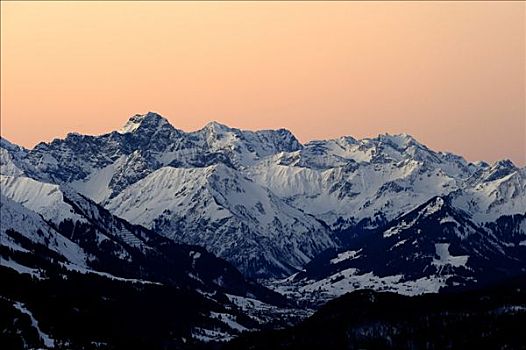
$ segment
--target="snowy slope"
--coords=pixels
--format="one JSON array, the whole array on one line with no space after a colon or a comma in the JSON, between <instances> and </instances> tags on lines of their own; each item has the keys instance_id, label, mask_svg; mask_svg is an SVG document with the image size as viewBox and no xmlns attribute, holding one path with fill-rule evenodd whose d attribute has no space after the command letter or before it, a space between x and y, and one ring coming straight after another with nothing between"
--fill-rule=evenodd
<instances>
[{"instance_id":1,"label":"snowy slope","mask_svg":"<svg viewBox=\"0 0 526 350\"><path fill-rule=\"evenodd\" d=\"M522 214L526 213L526 168L519 169L508 162L504 170L499 162L482 173L480 176L481 181L474 182L471 186L466 187L463 191L459 191L452 194L454 201L454 205L471 213L474 220L480 223L493 222L503 215Z\"/></svg>"},{"instance_id":2,"label":"snowy slope","mask_svg":"<svg viewBox=\"0 0 526 350\"><path fill-rule=\"evenodd\" d=\"M114 279L139 280L153 281L183 288L191 288L210 293L221 291L242 296L251 295L271 303L284 303L283 298L244 278L242 274L225 261L217 258L201 247L176 244L158 234L143 227L133 225L113 215L102 207L65 187L41 182L24 177L1 176L0 181L2 192L2 245L11 250L0 251L6 266L18 266L22 262L35 259L32 255L39 251L44 252L35 255L44 261L32 261L34 266L51 266L55 260L54 253L64 258L59 260L62 267L73 271L94 273ZM30 269L34 267L24 265Z\"/></svg>"},{"instance_id":3,"label":"snowy slope","mask_svg":"<svg viewBox=\"0 0 526 350\"><path fill-rule=\"evenodd\" d=\"M64 197L59 185L41 182L24 176L8 176L0 175L0 185L2 189L2 194L10 198L14 201L22 204L29 209L42 215L47 220L58 224L67 219L71 219L83 221L82 217L74 212L73 208L64 201Z\"/></svg>"},{"instance_id":4,"label":"snowy slope","mask_svg":"<svg viewBox=\"0 0 526 350\"><path fill-rule=\"evenodd\" d=\"M39 215L16 202L8 198L2 193L0 196L0 234L2 238L0 241L0 246L7 248L14 251L24 252L28 252L21 240L20 236L29 241L43 246L62 257L65 261L81 268L87 267L89 258L89 254L78 245L62 235L52 227ZM12 267L18 271L33 270L21 264L15 262L8 257L4 257L0 259L2 266Z\"/></svg>"},{"instance_id":5,"label":"snowy slope","mask_svg":"<svg viewBox=\"0 0 526 350\"><path fill-rule=\"evenodd\" d=\"M26 173L32 173L30 164L24 160L27 156L27 150L21 147L10 142L4 138L0 137L0 174L4 175L17 176L22 175Z\"/></svg>"},{"instance_id":6,"label":"snowy slope","mask_svg":"<svg viewBox=\"0 0 526 350\"><path fill-rule=\"evenodd\" d=\"M283 202L269 190L256 184L236 171L222 164L207 167L187 169L165 167L160 169L133 185L111 200L107 206L109 210L131 222L147 226L175 240L202 245L214 253L229 260L248 275L268 277L269 273L285 276L299 269L317 253L335 245L325 227L316 220Z\"/></svg>"}]
</instances>

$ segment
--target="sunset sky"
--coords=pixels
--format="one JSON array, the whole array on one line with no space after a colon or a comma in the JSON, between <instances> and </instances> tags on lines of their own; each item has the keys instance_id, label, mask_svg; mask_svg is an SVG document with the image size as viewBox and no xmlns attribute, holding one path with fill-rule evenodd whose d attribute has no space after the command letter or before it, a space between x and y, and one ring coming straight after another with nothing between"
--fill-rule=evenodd
<instances>
[{"instance_id":1,"label":"sunset sky","mask_svg":"<svg viewBox=\"0 0 526 350\"><path fill-rule=\"evenodd\" d=\"M427 3L405 2L288 2L205 3L201 2L1 2L1 135L15 143L30 147L73 131L90 134L100 134L121 127L131 115L153 111L163 114L176 127L187 131L198 129L212 119L242 129L288 128L302 141L348 135L360 138L385 133L407 132L434 149L458 153L470 160L492 161L508 157L521 166L526 164L525 21L526 11L525 2L439 2Z\"/></svg>"}]
</instances>

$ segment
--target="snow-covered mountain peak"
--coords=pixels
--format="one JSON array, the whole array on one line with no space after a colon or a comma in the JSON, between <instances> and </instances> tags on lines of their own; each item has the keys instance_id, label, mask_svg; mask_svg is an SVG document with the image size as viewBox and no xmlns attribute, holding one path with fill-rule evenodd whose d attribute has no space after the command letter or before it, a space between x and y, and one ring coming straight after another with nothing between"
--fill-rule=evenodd
<instances>
[{"instance_id":1,"label":"snow-covered mountain peak","mask_svg":"<svg viewBox=\"0 0 526 350\"><path fill-rule=\"evenodd\" d=\"M244 140L250 142L271 142L279 139L283 143L287 143L291 145L286 149L300 149L302 146L293 134L288 130L283 128L277 129L259 130L255 131L249 130L244 130L230 127L216 121L212 121L208 123L201 129L194 133L203 134L221 137L228 133L233 139Z\"/></svg>"},{"instance_id":2,"label":"snow-covered mountain peak","mask_svg":"<svg viewBox=\"0 0 526 350\"><path fill-rule=\"evenodd\" d=\"M295 151L303 147L290 131L284 129L255 131L232 128L217 122L210 122L203 128L194 132L186 133L183 135L196 147L201 148L202 153L210 152L215 157L219 155L226 157L229 163L236 167L244 167L252 164L266 157L271 156L283 151L288 152Z\"/></svg>"},{"instance_id":3,"label":"snow-covered mountain peak","mask_svg":"<svg viewBox=\"0 0 526 350\"><path fill-rule=\"evenodd\" d=\"M241 139L242 131L238 129L228 127L228 126L215 121L212 121L208 123L201 129L188 134L194 136L198 140L200 140L210 147L215 151L220 150L231 150L235 145Z\"/></svg>"},{"instance_id":4,"label":"snow-covered mountain peak","mask_svg":"<svg viewBox=\"0 0 526 350\"><path fill-rule=\"evenodd\" d=\"M16 145L12 143L4 137L0 136L0 148L3 148L10 152L24 152L25 150L23 147Z\"/></svg>"},{"instance_id":5,"label":"snow-covered mountain peak","mask_svg":"<svg viewBox=\"0 0 526 350\"><path fill-rule=\"evenodd\" d=\"M118 133L123 134L130 133L134 132L140 128L161 128L167 125L171 126L167 119L158 114L154 112L149 112L143 115L137 114L131 117L127 122L121 129L117 130Z\"/></svg>"},{"instance_id":6,"label":"snow-covered mountain peak","mask_svg":"<svg viewBox=\"0 0 526 350\"><path fill-rule=\"evenodd\" d=\"M502 178L511 174L519 170L510 159L506 159L504 160L500 160L496 162L484 172L482 177L485 182L490 182Z\"/></svg>"},{"instance_id":7,"label":"snow-covered mountain peak","mask_svg":"<svg viewBox=\"0 0 526 350\"><path fill-rule=\"evenodd\" d=\"M20 175L24 173L24 165L21 160L23 158L27 155L27 150L22 147L13 144L6 139L0 136L0 175Z\"/></svg>"},{"instance_id":8,"label":"snow-covered mountain peak","mask_svg":"<svg viewBox=\"0 0 526 350\"><path fill-rule=\"evenodd\" d=\"M482 169L489 168L490 166L490 164L484 161L480 160L473 162L473 165L477 167L478 168Z\"/></svg>"},{"instance_id":9,"label":"snow-covered mountain peak","mask_svg":"<svg viewBox=\"0 0 526 350\"><path fill-rule=\"evenodd\" d=\"M337 141L340 143L349 145L353 145L358 143L359 141L355 138L351 136L347 135L348 136L343 136L338 138Z\"/></svg>"},{"instance_id":10,"label":"snow-covered mountain peak","mask_svg":"<svg viewBox=\"0 0 526 350\"><path fill-rule=\"evenodd\" d=\"M233 129L226 125L218 122L216 121L210 121L204 126L202 130L205 130L209 132L217 132L232 131Z\"/></svg>"},{"instance_id":11,"label":"snow-covered mountain peak","mask_svg":"<svg viewBox=\"0 0 526 350\"><path fill-rule=\"evenodd\" d=\"M408 147L409 145L414 144L419 144L419 142L413 137L407 133L394 134L384 133L386 134L381 134L373 140L389 143L396 146L398 148L403 149Z\"/></svg>"},{"instance_id":12,"label":"snow-covered mountain peak","mask_svg":"<svg viewBox=\"0 0 526 350\"><path fill-rule=\"evenodd\" d=\"M491 167L490 171L499 170L507 170L511 172L515 171L519 169L511 160L507 159L502 159L504 160L499 160L494 163Z\"/></svg>"},{"instance_id":13,"label":"snow-covered mountain peak","mask_svg":"<svg viewBox=\"0 0 526 350\"><path fill-rule=\"evenodd\" d=\"M437 164L441 164L445 162L457 163L454 168L458 167L463 168L468 165L461 157L451 158L450 155L438 153L431 150L408 134L399 134L395 135L387 134L382 134L376 137L372 138L355 139L349 136L342 137L328 140L317 140L307 143L293 164L303 166L320 169L324 169L352 165L352 163L358 163L363 165L370 164L379 164L397 163L404 160L414 160L424 163ZM452 169L450 170L456 171L459 169Z\"/></svg>"}]
</instances>

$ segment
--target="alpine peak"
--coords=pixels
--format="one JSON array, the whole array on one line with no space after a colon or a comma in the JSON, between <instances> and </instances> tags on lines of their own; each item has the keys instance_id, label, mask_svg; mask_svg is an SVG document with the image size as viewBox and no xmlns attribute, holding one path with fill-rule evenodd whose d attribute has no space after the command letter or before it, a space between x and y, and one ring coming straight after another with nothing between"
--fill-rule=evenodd
<instances>
[{"instance_id":1,"label":"alpine peak","mask_svg":"<svg viewBox=\"0 0 526 350\"><path fill-rule=\"evenodd\" d=\"M378 141L388 142L389 143L394 144L398 147L406 147L411 144L414 143L418 143L415 138L408 134L409 133L392 134L387 133L383 134L380 134L377 138Z\"/></svg>"},{"instance_id":2,"label":"alpine peak","mask_svg":"<svg viewBox=\"0 0 526 350\"><path fill-rule=\"evenodd\" d=\"M149 112L143 115L137 114L131 117L123 127L117 131L122 134L129 133L136 131L139 127L144 126L150 127L159 128L165 125L169 125L171 126L167 119L158 114L154 112Z\"/></svg>"},{"instance_id":3,"label":"alpine peak","mask_svg":"<svg viewBox=\"0 0 526 350\"><path fill-rule=\"evenodd\" d=\"M217 131L220 130L230 130L231 128L224 124L220 123L216 121L209 121L204 127L204 129Z\"/></svg>"}]
</instances>

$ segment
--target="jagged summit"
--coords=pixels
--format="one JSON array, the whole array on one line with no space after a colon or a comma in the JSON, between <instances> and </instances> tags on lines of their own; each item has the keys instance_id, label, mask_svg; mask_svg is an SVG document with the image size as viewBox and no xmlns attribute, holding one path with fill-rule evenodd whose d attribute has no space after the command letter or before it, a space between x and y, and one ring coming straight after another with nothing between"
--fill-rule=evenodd
<instances>
[{"instance_id":1,"label":"jagged summit","mask_svg":"<svg viewBox=\"0 0 526 350\"><path fill-rule=\"evenodd\" d=\"M496 180L513 173L519 170L512 161L508 159L503 159L505 160L500 160L495 162L492 166L487 169L483 175L484 180L487 182Z\"/></svg>"},{"instance_id":2,"label":"jagged summit","mask_svg":"<svg viewBox=\"0 0 526 350\"><path fill-rule=\"evenodd\" d=\"M392 134L387 133L383 134L379 134L376 138L370 139L381 142L386 142L394 145L399 148L404 148L410 145L416 144L420 144L414 137L407 133Z\"/></svg>"},{"instance_id":3,"label":"jagged summit","mask_svg":"<svg viewBox=\"0 0 526 350\"><path fill-rule=\"evenodd\" d=\"M287 148L294 149L299 149L303 147L291 131L285 128L257 130L256 131L250 130L245 130L229 126L225 124L215 121L210 121L201 129L189 134L205 134L209 136L217 136L222 138L228 134L231 141L236 140L244 140L251 143L257 142L258 143L264 143L269 142L274 144L279 147L278 144L287 145Z\"/></svg>"},{"instance_id":4,"label":"jagged summit","mask_svg":"<svg viewBox=\"0 0 526 350\"><path fill-rule=\"evenodd\" d=\"M13 143L9 141L9 140L2 136L0 136L0 148L3 148L9 151L20 151L24 150L24 148Z\"/></svg>"},{"instance_id":5,"label":"jagged summit","mask_svg":"<svg viewBox=\"0 0 526 350\"><path fill-rule=\"evenodd\" d=\"M503 159L495 162L493 166L495 168L501 168L514 169L514 170L518 169L514 163L509 159Z\"/></svg>"},{"instance_id":6,"label":"jagged summit","mask_svg":"<svg viewBox=\"0 0 526 350\"><path fill-rule=\"evenodd\" d=\"M234 129L226 125L216 121L211 121L207 123L201 130L216 131L226 131Z\"/></svg>"},{"instance_id":7,"label":"jagged summit","mask_svg":"<svg viewBox=\"0 0 526 350\"><path fill-rule=\"evenodd\" d=\"M142 127L162 127L165 125L171 125L168 120L157 113L153 112L149 112L145 114L137 114L131 117L123 127L116 131L122 134L134 132L135 131Z\"/></svg>"},{"instance_id":8,"label":"jagged summit","mask_svg":"<svg viewBox=\"0 0 526 350\"><path fill-rule=\"evenodd\" d=\"M254 158L258 158L283 151L291 152L302 149L304 147L288 129L262 130L254 131L235 128L216 121L209 122L202 128L196 131L188 132L176 129L162 116L154 112L149 112L145 114L139 114L132 116L124 126L116 132L122 135L130 134L143 140L143 145L145 140L151 138L154 134L156 139L151 141L156 144L161 143L167 148L204 148L214 152L229 153L233 151L239 154L237 163L244 163Z\"/></svg>"}]
</instances>

